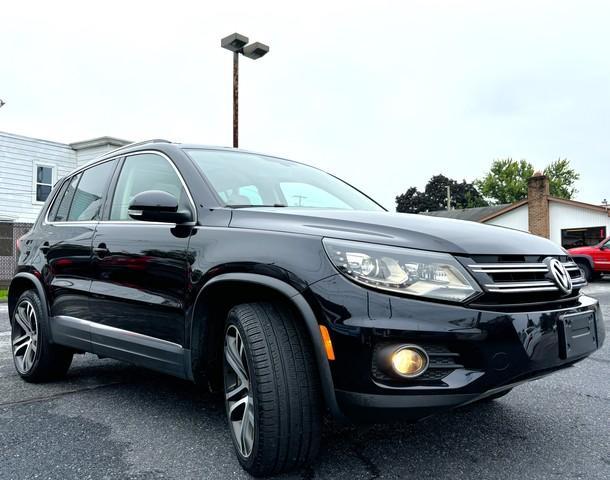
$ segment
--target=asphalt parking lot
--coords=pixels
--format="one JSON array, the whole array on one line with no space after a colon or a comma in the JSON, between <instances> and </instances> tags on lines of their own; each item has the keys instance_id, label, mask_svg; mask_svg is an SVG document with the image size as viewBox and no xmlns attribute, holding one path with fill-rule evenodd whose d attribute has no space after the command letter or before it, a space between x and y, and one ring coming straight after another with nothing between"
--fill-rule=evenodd
<instances>
[{"instance_id":1,"label":"asphalt parking lot","mask_svg":"<svg viewBox=\"0 0 610 480\"><path fill-rule=\"evenodd\" d=\"M0 479L136 479L247 478L233 455L220 397L200 392L191 384L110 360L100 360L91 355L77 356L66 380L55 384L31 385L20 380L14 370L10 352L6 304L0 304ZM314 464L285 478L373 479L378 478L448 479L463 478L492 479L610 479L610 344L608 340L604 348L573 368L518 388L500 400L487 404L466 407L413 424L346 426L326 422L320 457ZM586 287L589 294L598 298L603 306L606 328L610 331L610 277Z\"/></svg>"}]
</instances>

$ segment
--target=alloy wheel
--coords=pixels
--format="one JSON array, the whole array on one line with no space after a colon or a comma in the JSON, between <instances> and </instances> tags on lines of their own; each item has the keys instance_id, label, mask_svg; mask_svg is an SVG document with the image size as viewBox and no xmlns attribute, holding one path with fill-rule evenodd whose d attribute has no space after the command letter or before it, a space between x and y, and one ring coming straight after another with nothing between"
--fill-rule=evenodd
<instances>
[{"instance_id":1,"label":"alloy wheel","mask_svg":"<svg viewBox=\"0 0 610 480\"><path fill-rule=\"evenodd\" d=\"M38 321L35 309L32 303L28 300L24 300L19 304L15 310L12 328L12 334L11 338L12 342L13 355L17 369L21 374L25 374L29 373L33 366L36 356L38 345Z\"/></svg>"},{"instance_id":2,"label":"alloy wheel","mask_svg":"<svg viewBox=\"0 0 610 480\"><path fill-rule=\"evenodd\" d=\"M245 346L242 338L238 330L234 325L230 325L227 329L225 336L224 349L224 358L225 366L224 370L225 400L229 422L236 446L242 456L246 459L251 455L254 443L255 433L255 425L254 408Z\"/></svg>"}]
</instances>

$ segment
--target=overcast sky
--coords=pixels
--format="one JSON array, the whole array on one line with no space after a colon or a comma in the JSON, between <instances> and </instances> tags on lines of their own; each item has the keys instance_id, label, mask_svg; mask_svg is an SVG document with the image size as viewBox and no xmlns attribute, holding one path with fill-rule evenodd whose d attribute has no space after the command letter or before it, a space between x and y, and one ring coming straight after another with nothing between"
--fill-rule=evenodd
<instances>
[{"instance_id":1,"label":"overcast sky","mask_svg":"<svg viewBox=\"0 0 610 480\"><path fill-rule=\"evenodd\" d=\"M7 103L0 111L0 130L67 143L107 135L135 141L158 137L174 140L219 145L231 144L231 54L219 46L220 38L236 31L271 46L271 53L257 62L241 57L240 146L313 164L345 179L394 210L394 197L414 185L422 188L430 176L441 173L460 180L480 177L498 157L526 158L539 168L560 157L567 157L581 174L577 199L594 203L610 197L610 2L568 1L336 1L234 1L96 2L3 0L0 10L0 97Z\"/></svg>"}]
</instances>

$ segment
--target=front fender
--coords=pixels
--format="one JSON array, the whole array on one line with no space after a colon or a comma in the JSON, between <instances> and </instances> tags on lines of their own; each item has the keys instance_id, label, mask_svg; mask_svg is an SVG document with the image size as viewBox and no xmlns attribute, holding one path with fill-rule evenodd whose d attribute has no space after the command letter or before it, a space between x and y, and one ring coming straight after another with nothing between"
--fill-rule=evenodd
<instances>
[{"instance_id":1,"label":"front fender","mask_svg":"<svg viewBox=\"0 0 610 480\"><path fill-rule=\"evenodd\" d=\"M218 275L208 280L198 293L195 305L204 299L207 292L219 285L233 283L243 283L265 288L271 290L285 299L298 311L305 324L307 330L311 339L325 402L332 414L339 419L343 418L336 399L333 379L323 343L317 319L311 307L303 295L293 286L279 279L255 273L232 272ZM193 307L191 315L191 338L196 338L197 334L195 330L197 323L195 318L197 309Z\"/></svg>"}]
</instances>

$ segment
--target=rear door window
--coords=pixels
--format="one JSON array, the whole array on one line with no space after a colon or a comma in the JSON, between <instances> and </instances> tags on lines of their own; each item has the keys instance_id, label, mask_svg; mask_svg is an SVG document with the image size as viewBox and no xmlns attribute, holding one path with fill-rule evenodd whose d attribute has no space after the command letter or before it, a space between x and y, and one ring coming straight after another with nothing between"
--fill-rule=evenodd
<instances>
[{"instance_id":1,"label":"rear door window","mask_svg":"<svg viewBox=\"0 0 610 480\"><path fill-rule=\"evenodd\" d=\"M58 195L49 213L48 220L55 222L59 222L66 221L74 193L77 185L80 179L80 174L73 177L65 183Z\"/></svg>"}]
</instances>

